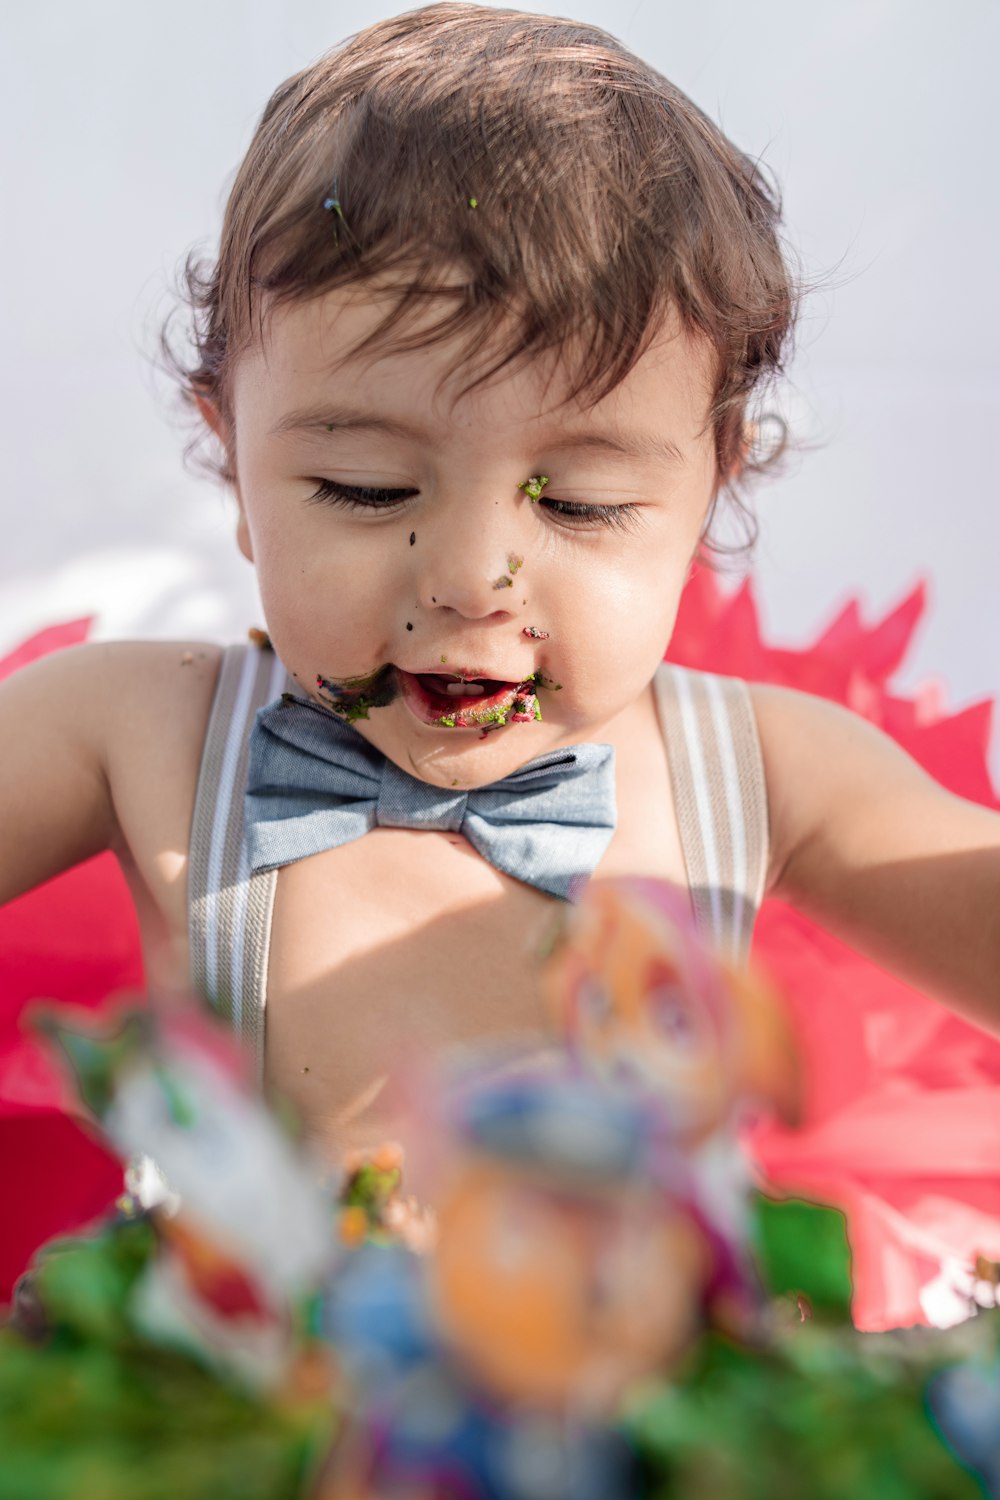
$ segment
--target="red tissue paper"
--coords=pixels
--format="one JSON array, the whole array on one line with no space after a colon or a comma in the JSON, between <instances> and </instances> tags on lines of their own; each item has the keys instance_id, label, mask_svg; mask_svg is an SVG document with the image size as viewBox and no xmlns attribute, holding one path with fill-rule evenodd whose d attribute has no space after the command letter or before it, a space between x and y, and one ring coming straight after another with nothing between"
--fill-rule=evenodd
<instances>
[{"instance_id":1,"label":"red tissue paper","mask_svg":"<svg viewBox=\"0 0 1000 1500\"><path fill-rule=\"evenodd\" d=\"M20 1023L27 1004L41 998L100 1011L122 992L143 992L145 984L138 922L129 890L113 854L104 853L49 881L0 908L0 1304L9 1300L13 1283L38 1245L57 1234L74 1230L105 1210L122 1188L122 1166L73 1117L67 1083L48 1053ZM0 680L42 655L85 641L92 620L82 619L44 629L0 661Z\"/></svg>"},{"instance_id":2,"label":"red tissue paper","mask_svg":"<svg viewBox=\"0 0 1000 1500\"><path fill-rule=\"evenodd\" d=\"M755 926L753 957L786 996L803 1053L805 1112L804 1127L793 1131L775 1122L758 1125L744 1138L765 1190L828 1202L846 1212L853 1262L852 1318L862 1330L956 1321L969 1301L975 1256L1000 1257L1000 1042L867 960L781 901L765 900ZM684 593L668 658L682 665L752 681L782 684L841 703L882 729L943 786L969 800L1000 810L988 765L994 702L988 699L949 714L943 684L931 681L909 698L890 693L890 677L900 669L927 602L926 579L880 622L867 627L853 598L811 646L779 649L763 642L751 581L726 596L708 571L699 567Z\"/></svg>"}]
</instances>

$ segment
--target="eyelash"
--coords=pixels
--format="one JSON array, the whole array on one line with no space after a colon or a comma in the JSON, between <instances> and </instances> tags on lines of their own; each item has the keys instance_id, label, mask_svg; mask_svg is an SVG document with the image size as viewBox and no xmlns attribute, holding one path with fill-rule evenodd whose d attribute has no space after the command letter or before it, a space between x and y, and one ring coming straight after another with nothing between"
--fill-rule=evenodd
<instances>
[{"instance_id":1,"label":"eyelash","mask_svg":"<svg viewBox=\"0 0 1000 1500\"><path fill-rule=\"evenodd\" d=\"M319 489L309 498L309 502L347 507L357 506L389 510L393 504L415 492L347 486L325 479L319 481ZM639 507L631 502L615 506L576 505L544 497L537 503L554 514L582 522L592 522L622 531L632 531Z\"/></svg>"}]
</instances>

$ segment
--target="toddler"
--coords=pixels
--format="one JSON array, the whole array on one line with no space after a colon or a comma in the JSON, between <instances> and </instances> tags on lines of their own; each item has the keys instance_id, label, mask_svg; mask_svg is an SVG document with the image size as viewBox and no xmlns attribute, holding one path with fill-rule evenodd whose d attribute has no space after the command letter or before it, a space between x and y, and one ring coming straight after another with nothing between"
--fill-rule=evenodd
<instances>
[{"instance_id":1,"label":"toddler","mask_svg":"<svg viewBox=\"0 0 1000 1500\"><path fill-rule=\"evenodd\" d=\"M12 676L0 693L3 753L1 901L106 848L115 850L137 902L153 994L196 990L226 1013L256 1051L264 1077L292 1098L330 1151L381 1139L380 1089L399 1042L537 1045L547 1033L535 968L557 913L589 877L654 876L687 890L700 930L724 957L743 963L763 896L779 896L891 970L986 1027L1000 1028L1000 816L946 793L885 735L848 711L811 695L678 668L663 661L692 562L725 552L711 534L721 500L753 522L740 490L772 461L754 438L761 394L783 367L801 295L780 245L780 204L758 169L679 90L603 31L567 20L466 3L435 3L371 26L279 86L266 107L228 199L217 265L187 265L195 357L168 356L238 504L237 544L257 572L267 627L239 646L123 641L67 649Z\"/></svg>"}]
</instances>

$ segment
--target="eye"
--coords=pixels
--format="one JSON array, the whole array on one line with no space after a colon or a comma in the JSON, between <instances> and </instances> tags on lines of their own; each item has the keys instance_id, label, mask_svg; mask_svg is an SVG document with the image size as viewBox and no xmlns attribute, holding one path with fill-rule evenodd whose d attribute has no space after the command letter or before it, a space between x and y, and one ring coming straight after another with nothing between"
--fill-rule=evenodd
<instances>
[{"instance_id":1,"label":"eye","mask_svg":"<svg viewBox=\"0 0 1000 1500\"><path fill-rule=\"evenodd\" d=\"M567 525L569 529L583 530L596 525L616 529L622 532L631 532L635 530L640 506L630 503L603 506L578 504L543 498L538 503L539 507L560 518L560 524Z\"/></svg>"},{"instance_id":2,"label":"eye","mask_svg":"<svg viewBox=\"0 0 1000 1500\"><path fill-rule=\"evenodd\" d=\"M544 509L566 528L583 530L594 527L606 527L629 533L635 529L639 506L629 503L614 506L575 504L544 497L537 504L539 509ZM402 505L405 500L419 494L416 490L348 486L335 481L325 479L316 481L319 487L307 502L341 507L345 509L391 510Z\"/></svg>"},{"instance_id":3,"label":"eye","mask_svg":"<svg viewBox=\"0 0 1000 1500\"><path fill-rule=\"evenodd\" d=\"M317 481L319 487L306 503L324 504L346 508L377 509L388 510L400 505L402 501L417 494L417 490L394 490L375 488L347 486L335 481L325 479Z\"/></svg>"}]
</instances>

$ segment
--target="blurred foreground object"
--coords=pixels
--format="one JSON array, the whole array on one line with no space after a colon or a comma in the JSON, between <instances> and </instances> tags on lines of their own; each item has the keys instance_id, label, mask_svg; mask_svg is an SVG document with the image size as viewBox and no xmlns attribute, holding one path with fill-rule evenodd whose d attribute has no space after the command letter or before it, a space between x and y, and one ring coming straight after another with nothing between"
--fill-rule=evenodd
<instances>
[{"instance_id":1,"label":"blurred foreground object","mask_svg":"<svg viewBox=\"0 0 1000 1500\"><path fill-rule=\"evenodd\" d=\"M268 1389L286 1379L294 1354L297 1305L317 1289L331 1260L331 1206L305 1153L264 1107L233 1038L193 1009L158 1016L138 1011L124 1012L114 1035L100 1042L68 1028L54 1011L41 1012L36 1023L61 1048L74 1071L82 1097L115 1150L129 1162L134 1189L118 1206L125 1214L145 1211L156 1228L160 1249L132 1290L131 1313L136 1325L154 1339L184 1347L221 1366L231 1364L247 1383Z\"/></svg>"},{"instance_id":2,"label":"blurred foreground object","mask_svg":"<svg viewBox=\"0 0 1000 1500\"><path fill-rule=\"evenodd\" d=\"M64 1013L49 1009L34 1019L71 1067L81 1100L125 1166L127 1187L110 1216L89 1235L48 1243L16 1287L12 1327L0 1335L0 1496L14 1500L154 1500L168 1495L290 1500L307 1493L330 1445L336 1414L333 1358L309 1330L311 1308L331 1261L333 1209L301 1148L255 1093L245 1061L231 1036L193 1010L154 1018L153 1010L122 1010L93 1031L69 1028Z\"/></svg>"},{"instance_id":3,"label":"blurred foreground object","mask_svg":"<svg viewBox=\"0 0 1000 1500\"><path fill-rule=\"evenodd\" d=\"M433 1201L437 1226L435 1248L423 1257L403 1247L369 1243L352 1251L327 1288L322 1325L346 1371L350 1415L347 1438L337 1454L329 1497L405 1493L528 1500L537 1495L598 1500L632 1493L635 1454L612 1425L620 1397L639 1375L662 1369L695 1338L700 1322L701 1290L712 1261L685 1199L667 1192L667 1165L652 1112L569 1072L501 1072L439 1068L419 1113L426 1152L435 1156Z\"/></svg>"},{"instance_id":4,"label":"blurred foreground object","mask_svg":"<svg viewBox=\"0 0 1000 1500\"><path fill-rule=\"evenodd\" d=\"M72 1029L51 1007L38 1023L71 1066L81 1101L127 1169L128 1190L92 1234L47 1245L19 1284L13 1325L0 1333L0 1500L418 1500L632 1500L644 1495L727 1500L835 1500L852 1493L902 1500L958 1500L984 1493L955 1455L991 1482L995 1452L999 1312L971 1307L969 1322L947 1334L858 1335L849 1324L850 1262L840 1216L812 1205L772 1202L755 1193L740 1158L739 1131L769 1109L795 1115L795 1058L776 994L749 977L739 979L701 953L675 891L646 882L612 882L583 896L547 960L546 985L561 1033L544 1052L441 1055L414 1066L401 1133L417 1163L422 1203L403 1195L404 1149L391 1141L325 1175L283 1107L258 1096L233 1036L196 1012L121 1011L99 1030Z\"/></svg>"}]
</instances>

